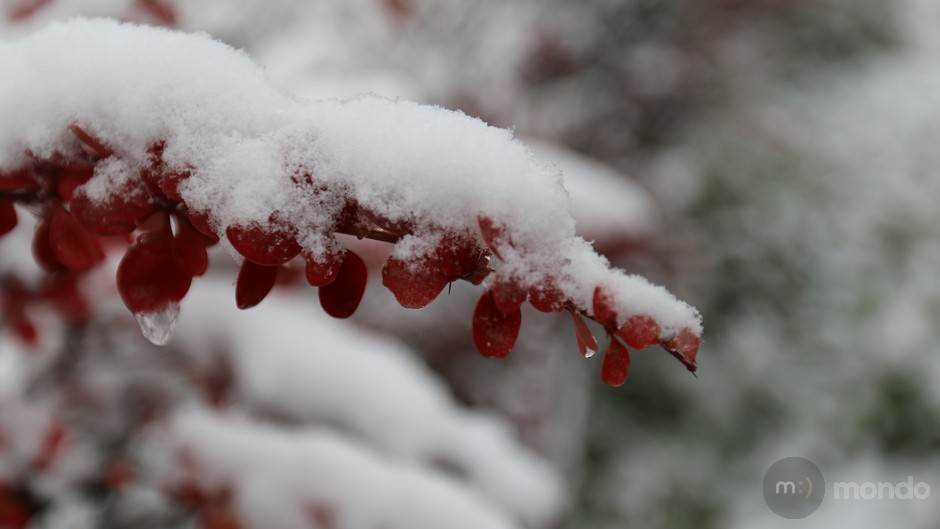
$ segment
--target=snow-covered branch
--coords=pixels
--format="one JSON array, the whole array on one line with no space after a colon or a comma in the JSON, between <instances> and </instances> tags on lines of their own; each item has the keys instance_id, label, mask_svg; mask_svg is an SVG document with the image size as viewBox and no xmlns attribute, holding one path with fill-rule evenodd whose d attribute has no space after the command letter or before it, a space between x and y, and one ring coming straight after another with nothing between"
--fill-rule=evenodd
<instances>
[{"instance_id":1,"label":"snow-covered branch","mask_svg":"<svg viewBox=\"0 0 940 529\"><path fill-rule=\"evenodd\" d=\"M598 348L581 315L602 323L612 337L610 381L615 384L630 363L617 340L637 348L660 343L693 371L702 327L696 310L645 279L613 268L576 233L561 175L540 161L509 132L442 108L368 97L344 101L302 101L273 89L260 69L241 53L206 37L101 20L72 20L0 46L0 59L11 82L0 84L0 189L16 200L40 200L43 218L34 243L48 268L89 269L102 258L98 236L139 233L118 271L118 286L126 305L151 327L171 321L193 278L206 272L205 247L218 239L245 258L235 294L241 309L258 304L273 286L279 267L300 254L306 261L308 282L320 288L321 305L333 316L346 317L354 313L365 286L366 270L360 258L338 244L337 232L395 242L394 250L383 271L383 281L403 306L417 308L429 304L449 283L459 278L486 285L474 316L474 338L483 355L501 357L509 353L518 334L521 304L528 300L542 311L570 311L583 353Z\"/></svg>"}]
</instances>

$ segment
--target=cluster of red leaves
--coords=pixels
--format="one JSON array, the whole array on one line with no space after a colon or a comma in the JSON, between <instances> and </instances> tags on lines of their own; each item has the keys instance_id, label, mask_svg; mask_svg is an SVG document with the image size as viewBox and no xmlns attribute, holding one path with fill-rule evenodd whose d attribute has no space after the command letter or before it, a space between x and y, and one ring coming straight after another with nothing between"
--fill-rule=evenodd
<instances>
[{"instance_id":1,"label":"cluster of red leaves","mask_svg":"<svg viewBox=\"0 0 940 529\"><path fill-rule=\"evenodd\" d=\"M32 156L30 165L12 173L0 175L0 193L41 204L40 219L32 247L36 260L49 272L75 278L104 260L103 242L137 234L118 266L117 286L124 303L135 314L158 312L184 298L194 278L204 274L208 266L207 248L219 241L217 233L210 224L211 212L190 209L179 189L191 173L169 168L163 159L164 142L153 143L138 178L129 178L103 200L92 200L82 187L93 175L97 163L116 154L79 124L69 126L77 144L71 155L58 154L45 160ZM236 284L236 305L243 310L257 305L269 294L287 264L299 255L304 259L306 280L318 289L321 306L332 317L347 318L356 311L365 289L368 273L364 260L333 238L337 232L394 243L419 228L408 222L392 222L350 199L337 217L327 252L317 255L305 252L299 243L297 227L277 211L270 216L266 225L225 225L224 236L244 258ZM523 288L518 281L498 277L481 296L473 315L473 339L482 356L504 358L512 350L521 326L521 306L528 301L541 312L568 311L574 319L576 340L582 354L589 357L599 346L582 316L591 317L605 328L611 340L603 363L602 379L612 386L624 383L630 359L625 344L636 349L659 343L693 372L699 338L688 328L672 336L661 336L659 324L649 316L635 315L620 324L603 287L596 287L592 317L576 308L549 277L533 288ZM382 269L382 281L404 308L419 308L429 305L450 283L461 279L478 285L490 274L490 258L515 247L507 228L482 215L477 225L460 232L439 230L438 244L431 250L405 260L392 255ZM0 203L0 236L16 226L16 213L9 198ZM316 192L313 176L306 174L294 178L294 184ZM11 310L11 321L24 325L24 336L28 335L21 313ZM434 227L420 226L423 234Z\"/></svg>"}]
</instances>

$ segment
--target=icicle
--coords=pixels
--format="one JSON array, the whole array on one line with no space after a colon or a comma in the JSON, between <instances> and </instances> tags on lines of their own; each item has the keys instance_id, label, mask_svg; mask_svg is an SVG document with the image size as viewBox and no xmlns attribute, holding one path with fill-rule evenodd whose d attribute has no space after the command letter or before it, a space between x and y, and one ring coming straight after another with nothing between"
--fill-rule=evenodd
<instances>
[{"instance_id":1,"label":"icicle","mask_svg":"<svg viewBox=\"0 0 940 529\"><path fill-rule=\"evenodd\" d=\"M179 304L175 302L171 302L165 306L162 310L135 314L135 317L145 338L152 343L159 346L166 345L171 338L179 315L180 309Z\"/></svg>"}]
</instances>

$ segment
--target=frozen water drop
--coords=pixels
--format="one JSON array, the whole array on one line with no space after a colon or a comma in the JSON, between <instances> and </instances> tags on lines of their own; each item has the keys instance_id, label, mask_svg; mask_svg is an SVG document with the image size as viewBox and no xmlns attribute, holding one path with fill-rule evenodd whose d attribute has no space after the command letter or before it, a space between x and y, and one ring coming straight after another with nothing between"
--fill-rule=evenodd
<instances>
[{"instance_id":1,"label":"frozen water drop","mask_svg":"<svg viewBox=\"0 0 940 529\"><path fill-rule=\"evenodd\" d=\"M136 319L145 338L152 343L159 346L166 345L172 336L179 314L180 308L178 303L173 302L168 304L161 310L150 312L139 313L135 314Z\"/></svg>"},{"instance_id":2,"label":"frozen water drop","mask_svg":"<svg viewBox=\"0 0 940 529\"><path fill-rule=\"evenodd\" d=\"M594 350L589 348L586 348L583 354L583 357L587 359L592 357L598 352Z\"/></svg>"}]
</instances>

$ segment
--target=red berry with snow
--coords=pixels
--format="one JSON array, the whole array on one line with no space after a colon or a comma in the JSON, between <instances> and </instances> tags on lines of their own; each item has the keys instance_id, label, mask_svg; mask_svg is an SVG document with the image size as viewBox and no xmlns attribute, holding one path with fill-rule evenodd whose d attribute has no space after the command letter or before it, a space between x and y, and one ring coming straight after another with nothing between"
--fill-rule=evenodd
<instances>
[{"instance_id":1,"label":"red berry with snow","mask_svg":"<svg viewBox=\"0 0 940 529\"><path fill-rule=\"evenodd\" d=\"M156 209L144 184L138 180L128 180L102 200L91 199L84 191L84 186L78 188L69 202L69 210L87 228L101 235L121 235L130 233L136 228L137 222L151 215Z\"/></svg>"},{"instance_id":2,"label":"red berry with snow","mask_svg":"<svg viewBox=\"0 0 940 529\"><path fill-rule=\"evenodd\" d=\"M509 280L500 280L495 282L491 288L493 296L493 301L499 310L505 314L513 314L519 311L522 304L526 301L527 295L526 290L518 286L518 284Z\"/></svg>"},{"instance_id":3,"label":"red berry with snow","mask_svg":"<svg viewBox=\"0 0 940 529\"><path fill-rule=\"evenodd\" d=\"M273 227L267 228L255 225L249 226L231 225L226 230L226 236L234 248L247 259L259 265L272 266L278 266L287 262L300 253L301 247L288 229Z\"/></svg>"},{"instance_id":4,"label":"red berry with snow","mask_svg":"<svg viewBox=\"0 0 940 529\"><path fill-rule=\"evenodd\" d=\"M529 295L529 299L532 306L541 312L547 313L558 312L564 309L564 296L560 289L556 286L553 280L546 280L541 284L530 288Z\"/></svg>"},{"instance_id":5,"label":"red berry with snow","mask_svg":"<svg viewBox=\"0 0 940 529\"><path fill-rule=\"evenodd\" d=\"M701 341L699 337L689 328L683 328L674 337L663 344L665 348L693 373L697 367L697 353L699 349Z\"/></svg>"},{"instance_id":6,"label":"red berry with snow","mask_svg":"<svg viewBox=\"0 0 940 529\"><path fill-rule=\"evenodd\" d=\"M409 262L391 256L385 264L382 271L383 285L390 290L401 305L406 308L418 309L426 306L436 299L448 282L448 278L439 263L428 258L424 258Z\"/></svg>"},{"instance_id":7,"label":"red berry with snow","mask_svg":"<svg viewBox=\"0 0 940 529\"><path fill-rule=\"evenodd\" d=\"M317 257L310 255L305 256L305 276L307 281L311 286L318 287L322 287L331 284L336 278L342 265L345 252L327 252L325 256Z\"/></svg>"},{"instance_id":8,"label":"red berry with snow","mask_svg":"<svg viewBox=\"0 0 940 529\"><path fill-rule=\"evenodd\" d=\"M645 315L636 315L629 318L620 328L617 333L629 346L635 349L642 349L655 344L659 342L660 327L656 320L649 316Z\"/></svg>"},{"instance_id":9,"label":"red berry with snow","mask_svg":"<svg viewBox=\"0 0 940 529\"><path fill-rule=\"evenodd\" d=\"M612 307L612 299L610 295L603 286L599 285L595 289L593 295L593 315L595 319L605 327L609 329L616 328L617 320L617 313Z\"/></svg>"}]
</instances>

